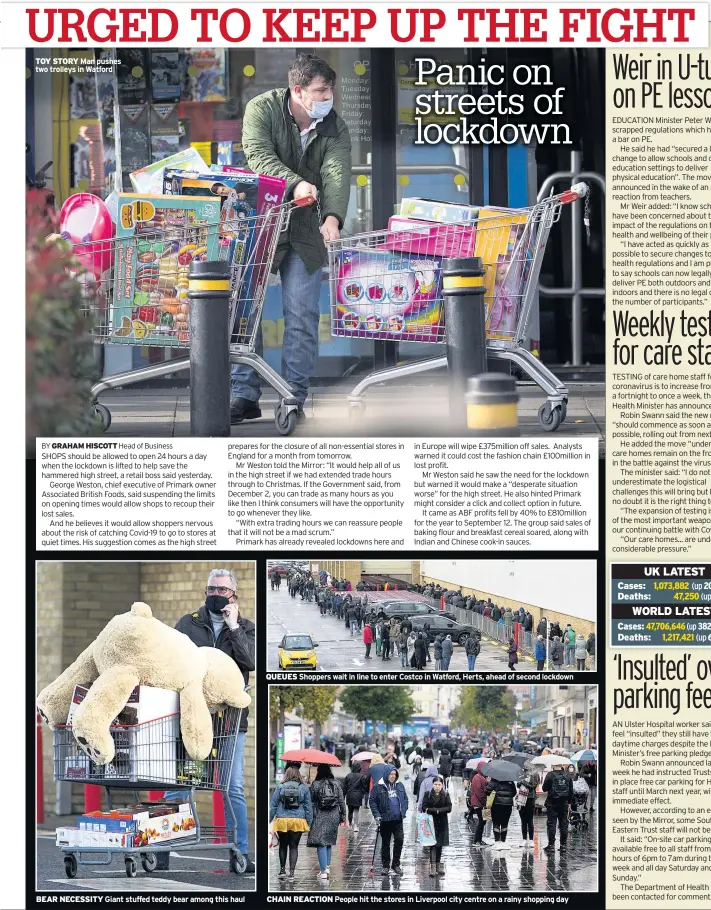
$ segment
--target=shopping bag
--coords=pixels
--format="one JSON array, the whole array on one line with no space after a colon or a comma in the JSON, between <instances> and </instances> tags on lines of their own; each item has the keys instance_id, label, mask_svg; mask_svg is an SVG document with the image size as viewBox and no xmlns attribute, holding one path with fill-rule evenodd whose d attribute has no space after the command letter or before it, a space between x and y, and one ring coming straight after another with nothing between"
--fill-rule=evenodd
<instances>
[{"instance_id":1,"label":"shopping bag","mask_svg":"<svg viewBox=\"0 0 711 910\"><path fill-rule=\"evenodd\" d=\"M417 842L424 847L428 847L437 845L432 816L423 812L418 812L416 817L417 831Z\"/></svg>"}]
</instances>

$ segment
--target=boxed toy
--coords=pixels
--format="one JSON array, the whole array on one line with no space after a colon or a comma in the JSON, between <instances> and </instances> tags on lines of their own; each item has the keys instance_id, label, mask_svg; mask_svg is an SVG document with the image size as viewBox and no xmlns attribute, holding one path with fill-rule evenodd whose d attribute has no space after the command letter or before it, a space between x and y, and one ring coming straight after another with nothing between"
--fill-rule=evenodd
<instances>
[{"instance_id":1,"label":"boxed toy","mask_svg":"<svg viewBox=\"0 0 711 910\"><path fill-rule=\"evenodd\" d=\"M435 342L443 337L443 309L441 297L440 258L369 249L343 249L336 257L336 296L332 318L332 334L338 336L376 338L389 340Z\"/></svg>"},{"instance_id":2,"label":"boxed toy","mask_svg":"<svg viewBox=\"0 0 711 910\"><path fill-rule=\"evenodd\" d=\"M423 255L446 257L469 257L474 255L476 228L475 224L436 224L426 221L397 216L392 216L388 222L388 230L397 236L389 236L384 244L387 249Z\"/></svg>"},{"instance_id":3,"label":"boxed toy","mask_svg":"<svg viewBox=\"0 0 711 910\"><path fill-rule=\"evenodd\" d=\"M168 169L164 172L163 190L166 195L212 197L220 206L220 228L219 259L238 264L244 261L258 208L258 189L259 177L251 173L228 174L202 173L195 171Z\"/></svg>"},{"instance_id":4,"label":"boxed toy","mask_svg":"<svg viewBox=\"0 0 711 910\"><path fill-rule=\"evenodd\" d=\"M150 818L146 817L138 820L138 830L134 837L134 846L139 847L183 837L192 836L197 824L190 810L173 813L156 818Z\"/></svg>"},{"instance_id":5,"label":"boxed toy","mask_svg":"<svg viewBox=\"0 0 711 910\"><path fill-rule=\"evenodd\" d=\"M131 184L135 192L150 195L160 195L163 191L163 175L166 168L181 169L203 170L208 166L196 149L190 146L174 154L134 171L130 175Z\"/></svg>"},{"instance_id":6,"label":"boxed toy","mask_svg":"<svg viewBox=\"0 0 711 910\"><path fill-rule=\"evenodd\" d=\"M218 258L219 224L220 208L214 197L202 196L177 197L169 196L147 196L140 194L119 194L114 271L114 288L111 341L117 343L142 343L165 346L185 345L189 342L188 273L191 260L214 260Z\"/></svg>"},{"instance_id":7,"label":"boxed toy","mask_svg":"<svg viewBox=\"0 0 711 910\"><path fill-rule=\"evenodd\" d=\"M470 224L477 221L479 214L480 208L466 204L453 203L414 197L402 199L400 207L400 216L436 222Z\"/></svg>"},{"instance_id":8,"label":"boxed toy","mask_svg":"<svg viewBox=\"0 0 711 910\"><path fill-rule=\"evenodd\" d=\"M282 178L273 177L259 174L258 179L257 213L263 216L272 206L279 205L283 202L287 182ZM238 167L229 166L211 165L210 170L214 173L228 176L237 175L249 175L254 173Z\"/></svg>"},{"instance_id":9,"label":"boxed toy","mask_svg":"<svg viewBox=\"0 0 711 910\"><path fill-rule=\"evenodd\" d=\"M496 339L509 339L516 330L524 286L527 279L532 253L528 248L527 215L523 214L503 213L499 210L482 208L479 214L474 255L481 258L486 269L485 282L485 300L487 307L487 336Z\"/></svg>"}]
</instances>

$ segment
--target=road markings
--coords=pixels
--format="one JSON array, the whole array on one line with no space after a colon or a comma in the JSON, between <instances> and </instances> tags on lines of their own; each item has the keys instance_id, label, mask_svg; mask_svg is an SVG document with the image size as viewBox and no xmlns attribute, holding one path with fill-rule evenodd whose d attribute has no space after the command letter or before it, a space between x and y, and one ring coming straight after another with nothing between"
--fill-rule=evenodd
<instances>
[{"instance_id":1,"label":"road markings","mask_svg":"<svg viewBox=\"0 0 711 910\"><path fill-rule=\"evenodd\" d=\"M170 879L157 878L153 875L144 877L132 879L126 877L113 879L104 878L73 880L69 889L78 888L98 891L129 892L155 891L164 893L176 891L198 891L202 892L225 891L230 889L216 887L215 885L207 886ZM66 879L52 879L46 880L50 883L62 884L66 888L70 883Z\"/></svg>"}]
</instances>

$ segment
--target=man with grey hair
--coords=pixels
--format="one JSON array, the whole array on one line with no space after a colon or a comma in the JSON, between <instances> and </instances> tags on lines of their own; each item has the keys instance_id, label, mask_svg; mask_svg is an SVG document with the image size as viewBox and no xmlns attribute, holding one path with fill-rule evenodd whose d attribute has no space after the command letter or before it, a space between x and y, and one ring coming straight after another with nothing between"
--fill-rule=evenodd
<instances>
[{"instance_id":1,"label":"man with grey hair","mask_svg":"<svg viewBox=\"0 0 711 910\"><path fill-rule=\"evenodd\" d=\"M216 647L228 654L236 663L243 675L245 686L249 685L249 672L255 670L255 625L240 614L238 602L238 589L234 572L224 568L215 568L209 574L205 591L205 603L197 611L183 615L174 628L184 633L199 647ZM244 752L249 710L245 708L242 712L240 727L237 733L231 774L226 794L236 821L236 844L247 862L245 873L254 873L254 864L248 855L248 833L247 806L244 791ZM157 853L159 869L169 869L169 852ZM165 792L165 800L180 800L184 798L184 791L174 790Z\"/></svg>"}]
</instances>

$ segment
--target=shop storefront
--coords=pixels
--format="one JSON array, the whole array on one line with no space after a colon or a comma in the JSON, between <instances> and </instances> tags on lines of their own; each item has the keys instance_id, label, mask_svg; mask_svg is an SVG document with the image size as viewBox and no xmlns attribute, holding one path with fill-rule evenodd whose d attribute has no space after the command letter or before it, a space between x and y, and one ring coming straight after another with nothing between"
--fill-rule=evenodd
<instances>
[{"instance_id":1,"label":"shop storefront","mask_svg":"<svg viewBox=\"0 0 711 910\"><path fill-rule=\"evenodd\" d=\"M27 53L27 177L30 182L47 161L52 161L48 182L59 205L73 193L84 191L106 197L116 182L129 189L128 172L193 145L209 164L246 165L241 143L242 116L248 100L269 89L286 84L286 73L297 49L158 49L61 51L68 62L66 73L43 73L39 58L51 55L45 50ZM350 201L344 232L353 234L385 228L403 197L425 197L447 202L519 207L533 203L545 181L560 173L556 192L570 184L572 153L574 171L604 172L602 116L603 52L454 49L434 52L435 61L452 63L533 62L549 66L552 79L576 102L569 107L571 146L415 144L416 50L310 49L326 58L338 74L334 105L349 125L352 144L352 175ZM603 298L583 292L572 306L572 295L546 296L543 290L531 327L529 346L549 364L601 365L604 335ZM398 361L434 356L439 346L331 337L328 281L322 281L320 342L316 381L328 381ZM592 196L590 236L573 249L564 211L561 228L552 234L541 277L541 286L602 288L603 194L599 190ZM106 345L103 366L105 374L134 369L185 352L152 347ZM283 329L278 284L268 290L263 319L265 358L278 370ZM120 60L115 70L93 71L100 58Z\"/></svg>"}]
</instances>

